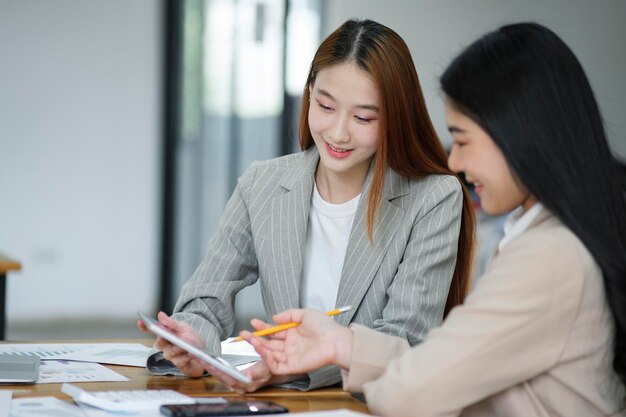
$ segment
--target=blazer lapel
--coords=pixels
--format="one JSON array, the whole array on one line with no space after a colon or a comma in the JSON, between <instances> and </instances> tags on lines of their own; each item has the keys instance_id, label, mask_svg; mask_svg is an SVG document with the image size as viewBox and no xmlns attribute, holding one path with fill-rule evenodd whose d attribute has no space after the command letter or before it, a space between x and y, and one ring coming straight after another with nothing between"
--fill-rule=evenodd
<instances>
[{"instance_id":1,"label":"blazer lapel","mask_svg":"<svg viewBox=\"0 0 626 417\"><path fill-rule=\"evenodd\" d=\"M395 174L392 169L388 169L385 184L385 192L381 203L380 220L376 222L376 226L374 230L373 243L369 239L367 233L366 219L367 197L371 183L372 170L370 169L354 221L346 254L336 302L337 307L348 305L352 305L352 310L336 317L339 324L345 325L349 324L372 281L404 216L404 209L392 202L392 200L409 192L408 179Z\"/></svg>"},{"instance_id":2,"label":"blazer lapel","mask_svg":"<svg viewBox=\"0 0 626 417\"><path fill-rule=\"evenodd\" d=\"M319 160L318 151L314 146L302 154L304 161L289 168L279 183L287 192L272 201L269 229L271 240L271 257L276 275L275 285L280 286L272 288L276 309L272 314L292 308L298 308L300 304L299 294L300 280L302 270L303 254L307 229L315 171Z\"/></svg>"}]
</instances>

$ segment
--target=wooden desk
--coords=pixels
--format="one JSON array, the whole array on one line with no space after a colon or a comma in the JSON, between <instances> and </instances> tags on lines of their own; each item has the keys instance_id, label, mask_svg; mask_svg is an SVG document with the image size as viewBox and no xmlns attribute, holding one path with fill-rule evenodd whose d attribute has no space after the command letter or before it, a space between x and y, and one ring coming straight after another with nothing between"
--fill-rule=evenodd
<instances>
[{"instance_id":1,"label":"wooden desk","mask_svg":"<svg viewBox=\"0 0 626 417\"><path fill-rule=\"evenodd\" d=\"M0 306L0 339L4 341L5 337L6 307L6 274L8 271L21 270L21 264L4 256L0 252L0 302L2 303Z\"/></svg>"},{"instance_id":2,"label":"wooden desk","mask_svg":"<svg viewBox=\"0 0 626 417\"><path fill-rule=\"evenodd\" d=\"M92 382L75 384L88 391L107 390L156 389L173 389L190 396L213 396L224 397L228 399L263 400L270 400L285 406L292 412L316 411L345 408L360 412L369 413L367 406L362 402L340 388L326 388L305 392L274 388L264 388L254 393L243 396L233 392L212 377L194 378L186 378L170 376L152 376L143 368L120 366L108 366L113 370L129 378L128 382ZM37 384L33 385L4 385L0 388L14 390L13 398L48 396L53 396L66 401L71 401L70 397L60 392L61 384ZM152 346L152 340L125 340L72 341L67 343L83 342L88 343L109 342L142 343L148 346ZM58 341L36 343L64 343Z\"/></svg>"}]
</instances>

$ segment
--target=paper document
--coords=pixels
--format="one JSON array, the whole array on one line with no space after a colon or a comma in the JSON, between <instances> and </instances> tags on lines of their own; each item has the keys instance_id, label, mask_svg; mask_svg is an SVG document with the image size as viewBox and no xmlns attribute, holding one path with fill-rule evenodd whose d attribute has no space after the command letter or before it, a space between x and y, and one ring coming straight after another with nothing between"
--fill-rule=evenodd
<instances>
[{"instance_id":1,"label":"paper document","mask_svg":"<svg viewBox=\"0 0 626 417\"><path fill-rule=\"evenodd\" d=\"M122 365L140 367L145 367L147 358L150 348L137 343L133 344L127 343L125 344L100 344L70 353L57 355L56 359L61 359L100 363L118 365Z\"/></svg>"},{"instance_id":2,"label":"paper document","mask_svg":"<svg viewBox=\"0 0 626 417\"><path fill-rule=\"evenodd\" d=\"M229 343L236 338L232 337L221 342L221 349L222 355L228 354L231 355L250 356L260 358L259 354L257 353L252 345L245 341L238 342L234 343Z\"/></svg>"},{"instance_id":3,"label":"paper document","mask_svg":"<svg viewBox=\"0 0 626 417\"><path fill-rule=\"evenodd\" d=\"M84 417L83 413L77 406L53 397L35 397L31 398L22 398L12 400L9 417L33 417L37 416L64 417Z\"/></svg>"},{"instance_id":4,"label":"paper document","mask_svg":"<svg viewBox=\"0 0 626 417\"><path fill-rule=\"evenodd\" d=\"M47 360L40 363L40 374L37 383L53 383L76 382L91 382L128 381L128 378L101 365L96 363L90 363L60 360Z\"/></svg>"},{"instance_id":5,"label":"paper document","mask_svg":"<svg viewBox=\"0 0 626 417\"><path fill-rule=\"evenodd\" d=\"M35 355L40 357L40 359L53 359L61 355L72 353L78 350L83 349L87 346L93 346L86 344L10 344L0 344L0 353L19 355Z\"/></svg>"},{"instance_id":6,"label":"paper document","mask_svg":"<svg viewBox=\"0 0 626 417\"><path fill-rule=\"evenodd\" d=\"M252 345L245 341L230 343L236 337L231 337L222 342L221 343L221 356L234 366L240 371L241 371L253 365L260 360L260 356L254 349Z\"/></svg>"},{"instance_id":7,"label":"paper document","mask_svg":"<svg viewBox=\"0 0 626 417\"><path fill-rule=\"evenodd\" d=\"M48 344L0 344L0 353L19 355L34 355L39 356L42 360L53 359L60 359L99 363L144 367L146 362L146 358L150 348L138 343L72 343L68 344L54 343Z\"/></svg>"}]
</instances>

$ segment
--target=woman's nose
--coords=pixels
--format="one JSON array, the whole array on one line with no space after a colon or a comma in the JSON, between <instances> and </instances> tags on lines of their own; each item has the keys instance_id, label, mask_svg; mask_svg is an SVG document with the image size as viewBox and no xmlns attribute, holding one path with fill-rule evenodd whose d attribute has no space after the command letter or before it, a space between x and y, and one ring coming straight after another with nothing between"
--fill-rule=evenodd
<instances>
[{"instance_id":1,"label":"woman's nose","mask_svg":"<svg viewBox=\"0 0 626 417\"><path fill-rule=\"evenodd\" d=\"M462 168L460 158L457 151L455 146L453 145L449 155L448 158L448 168L454 172L458 173L462 172Z\"/></svg>"},{"instance_id":2,"label":"woman's nose","mask_svg":"<svg viewBox=\"0 0 626 417\"><path fill-rule=\"evenodd\" d=\"M330 138L336 143L347 142L349 139L349 131L345 117L338 117L333 125L330 130Z\"/></svg>"}]
</instances>

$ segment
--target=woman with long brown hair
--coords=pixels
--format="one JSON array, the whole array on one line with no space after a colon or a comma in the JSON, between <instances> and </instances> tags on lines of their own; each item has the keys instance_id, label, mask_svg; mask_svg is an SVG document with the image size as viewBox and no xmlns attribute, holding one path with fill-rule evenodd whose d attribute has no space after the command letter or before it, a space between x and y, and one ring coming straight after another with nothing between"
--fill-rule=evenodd
<instances>
[{"instance_id":1,"label":"woman with long brown hair","mask_svg":"<svg viewBox=\"0 0 626 417\"><path fill-rule=\"evenodd\" d=\"M336 319L342 324L358 323L386 334L402 337L411 345L419 344L430 329L439 325L447 312L463 300L469 284L474 216L465 190L455 174L446 167L446 155L429 118L413 61L405 43L393 30L371 20L349 20L323 41L313 60L305 86L300 121L300 153L254 164L242 175L209 248L207 257L184 288L171 318L160 312L159 321L184 338L217 353L220 341L231 335L234 321L233 300L236 292L260 279L265 310L269 316L289 308L307 307L322 311L350 304L351 310ZM241 391L252 391L264 385L290 382L294 388L309 389L339 382L341 374L336 366L304 374L275 377L262 361L245 371L254 382L246 387L218 374L224 382ZM163 353L151 356L148 367L158 372L158 359L167 359L188 375L200 375L211 368L159 337L154 345Z\"/></svg>"}]
</instances>

